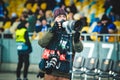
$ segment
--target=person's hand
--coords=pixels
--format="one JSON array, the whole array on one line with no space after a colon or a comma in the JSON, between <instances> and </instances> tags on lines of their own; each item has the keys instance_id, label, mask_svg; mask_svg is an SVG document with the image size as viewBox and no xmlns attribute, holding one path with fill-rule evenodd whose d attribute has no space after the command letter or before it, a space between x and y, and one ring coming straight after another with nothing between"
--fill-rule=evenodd
<instances>
[{"instance_id":1,"label":"person's hand","mask_svg":"<svg viewBox=\"0 0 120 80\"><path fill-rule=\"evenodd\" d=\"M50 30L50 32L54 33L54 32L58 30L58 23L56 21L53 26Z\"/></svg>"},{"instance_id":2,"label":"person's hand","mask_svg":"<svg viewBox=\"0 0 120 80\"><path fill-rule=\"evenodd\" d=\"M45 73L40 72L37 74L37 78L43 78L45 74Z\"/></svg>"},{"instance_id":3,"label":"person's hand","mask_svg":"<svg viewBox=\"0 0 120 80\"><path fill-rule=\"evenodd\" d=\"M56 32L62 28L62 22L55 22L53 26L50 30L50 31L54 33L55 32Z\"/></svg>"}]
</instances>

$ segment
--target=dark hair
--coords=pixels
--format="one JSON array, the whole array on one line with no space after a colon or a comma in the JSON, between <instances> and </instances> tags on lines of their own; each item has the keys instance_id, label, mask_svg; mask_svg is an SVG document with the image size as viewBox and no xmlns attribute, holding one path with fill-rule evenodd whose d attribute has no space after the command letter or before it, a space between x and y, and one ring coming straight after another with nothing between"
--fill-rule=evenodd
<instances>
[{"instance_id":1,"label":"dark hair","mask_svg":"<svg viewBox=\"0 0 120 80\"><path fill-rule=\"evenodd\" d=\"M4 28L0 28L0 31L4 32Z\"/></svg>"},{"instance_id":2,"label":"dark hair","mask_svg":"<svg viewBox=\"0 0 120 80\"><path fill-rule=\"evenodd\" d=\"M101 19L102 20L109 20L109 17L105 14L104 14Z\"/></svg>"},{"instance_id":3,"label":"dark hair","mask_svg":"<svg viewBox=\"0 0 120 80\"><path fill-rule=\"evenodd\" d=\"M28 23L25 19L24 21L21 21L17 28L19 29L25 27L25 24Z\"/></svg>"}]
</instances>

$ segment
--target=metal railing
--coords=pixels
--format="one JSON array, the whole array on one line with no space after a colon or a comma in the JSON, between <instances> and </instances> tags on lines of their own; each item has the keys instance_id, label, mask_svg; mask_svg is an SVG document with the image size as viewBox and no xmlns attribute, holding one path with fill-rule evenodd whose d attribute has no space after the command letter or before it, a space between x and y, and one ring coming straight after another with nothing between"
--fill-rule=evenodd
<instances>
[{"instance_id":1,"label":"metal railing","mask_svg":"<svg viewBox=\"0 0 120 80\"><path fill-rule=\"evenodd\" d=\"M81 34L81 37L84 37L83 41L100 41L106 42L106 38L107 39L110 37L114 37L114 41L112 42L119 42L120 40L120 34L96 34L90 33L88 34ZM5 33L1 33L0 36L0 38L4 39L5 38L12 38L12 35L14 34ZM29 33L30 38L32 36L33 36L34 33ZM90 37L94 37L96 39L94 40ZM100 39L101 36L102 38L102 40L98 40ZM88 38L89 36L89 40ZM108 42L109 42L109 41L108 40Z\"/></svg>"},{"instance_id":2,"label":"metal railing","mask_svg":"<svg viewBox=\"0 0 120 80\"><path fill-rule=\"evenodd\" d=\"M120 34L94 34L90 33L92 34L82 34L80 35L84 37L84 40L82 41L90 41L87 39L89 36L92 41L98 41L100 40L98 39L102 37L103 39L99 41L101 41L106 42L106 39L110 39L108 38L113 37L114 39L113 43L114 42L119 42L120 40ZM93 37L97 39L96 40L92 40L91 37L91 36L95 36ZM109 42L109 41L108 40L108 42Z\"/></svg>"}]
</instances>

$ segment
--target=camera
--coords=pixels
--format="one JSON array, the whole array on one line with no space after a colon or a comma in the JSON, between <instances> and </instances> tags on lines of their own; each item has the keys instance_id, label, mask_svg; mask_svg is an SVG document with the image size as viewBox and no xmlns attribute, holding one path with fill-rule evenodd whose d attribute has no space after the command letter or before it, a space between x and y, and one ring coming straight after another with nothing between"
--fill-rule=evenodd
<instances>
[{"instance_id":1,"label":"camera","mask_svg":"<svg viewBox=\"0 0 120 80\"><path fill-rule=\"evenodd\" d=\"M59 57L57 53L53 53L55 54L50 54L47 64L46 68L45 66L46 72L48 74L50 74L54 68L55 70L56 68L56 67L59 63Z\"/></svg>"},{"instance_id":2,"label":"camera","mask_svg":"<svg viewBox=\"0 0 120 80\"><path fill-rule=\"evenodd\" d=\"M83 26L82 25L82 21L80 20L68 20L70 21L66 21L62 22L62 27L66 29L67 33L74 33L76 31L80 31L81 30Z\"/></svg>"}]
</instances>

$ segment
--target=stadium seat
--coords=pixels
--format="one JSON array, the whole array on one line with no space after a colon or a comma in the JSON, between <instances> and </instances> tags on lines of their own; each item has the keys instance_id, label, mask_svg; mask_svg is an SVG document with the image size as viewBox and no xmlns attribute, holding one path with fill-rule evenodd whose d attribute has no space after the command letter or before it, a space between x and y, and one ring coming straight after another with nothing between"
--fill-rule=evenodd
<instances>
[{"instance_id":1,"label":"stadium seat","mask_svg":"<svg viewBox=\"0 0 120 80\"><path fill-rule=\"evenodd\" d=\"M102 39L99 37L97 37L97 34L99 33L95 32L90 33L93 34L89 37L94 41L100 41Z\"/></svg>"},{"instance_id":2,"label":"stadium seat","mask_svg":"<svg viewBox=\"0 0 120 80\"><path fill-rule=\"evenodd\" d=\"M46 4L45 2L41 4L40 7L42 10L46 10L47 6L47 2Z\"/></svg>"},{"instance_id":3,"label":"stadium seat","mask_svg":"<svg viewBox=\"0 0 120 80\"><path fill-rule=\"evenodd\" d=\"M120 34L120 21L116 20L118 21L114 21L114 23L116 26L118 30L118 34Z\"/></svg>"},{"instance_id":4,"label":"stadium seat","mask_svg":"<svg viewBox=\"0 0 120 80\"><path fill-rule=\"evenodd\" d=\"M7 21L7 23L6 21L3 27L5 29L7 29L11 27L11 21Z\"/></svg>"},{"instance_id":5,"label":"stadium seat","mask_svg":"<svg viewBox=\"0 0 120 80\"><path fill-rule=\"evenodd\" d=\"M27 2L26 7L28 10L32 8L32 3L28 3Z\"/></svg>"},{"instance_id":6,"label":"stadium seat","mask_svg":"<svg viewBox=\"0 0 120 80\"><path fill-rule=\"evenodd\" d=\"M35 13L37 9L38 5L37 3L34 3L32 8L31 9L32 12Z\"/></svg>"},{"instance_id":7,"label":"stadium seat","mask_svg":"<svg viewBox=\"0 0 120 80\"><path fill-rule=\"evenodd\" d=\"M109 36L108 42L114 42L118 41L117 37L113 36Z\"/></svg>"},{"instance_id":8,"label":"stadium seat","mask_svg":"<svg viewBox=\"0 0 120 80\"><path fill-rule=\"evenodd\" d=\"M113 79L116 80L120 80L120 60L118 60L114 62L114 65L112 69L113 73Z\"/></svg>"},{"instance_id":9,"label":"stadium seat","mask_svg":"<svg viewBox=\"0 0 120 80\"><path fill-rule=\"evenodd\" d=\"M93 76L93 80L97 80L96 79L95 77L98 75L97 71L99 60L98 58L90 57L92 58L88 58L86 59L85 68L86 68L85 75L85 80L87 80L87 76Z\"/></svg>"},{"instance_id":10,"label":"stadium seat","mask_svg":"<svg viewBox=\"0 0 120 80\"><path fill-rule=\"evenodd\" d=\"M70 6L71 4L69 0L64 0L65 6Z\"/></svg>"},{"instance_id":11,"label":"stadium seat","mask_svg":"<svg viewBox=\"0 0 120 80\"><path fill-rule=\"evenodd\" d=\"M73 64L73 79L76 78L82 79L82 75L85 73L84 68L85 58L81 56L80 56L76 58L75 57Z\"/></svg>"},{"instance_id":12,"label":"stadium seat","mask_svg":"<svg viewBox=\"0 0 120 80\"><path fill-rule=\"evenodd\" d=\"M100 78L107 78L109 80L110 77L112 77L112 73L111 75L110 72L112 69L113 64L113 60L111 59L103 59L100 66L99 65L99 69L100 71L98 75L99 79L100 80L102 79Z\"/></svg>"},{"instance_id":13,"label":"stadium seat","mask_svg":"<svg viewBox=\"0 0 120 80\"><path fill-rule=\"evenodd\" d=\"M95 4L91 6L90 11L91 9L90 13L95 13L97 9L98 6Z\"/></svg>"},{"instance_id":14,"label":"stadium seat","mask_svg":"<svg viewBox=\"0 0 120 80\"><path fill-rule=\"evenodd\" d=\"M81 6L82 8L81 4L83 3L79 2L76 2L75 5L78 11L81 11Z\"/></svg>"},{"instance_id":15,"label":"stadium seat","mask_svg":"<svg viewBox=\"0 0 120 80\"><path fill-rule=\"evenodd\" d=\"M20 17L22 13L25 9L26 8L19 8L16 13L18 16L19 17Z\"/></svg>"},{"instance_id":16,"label":"stadium seat","mask_svg":"<svg viewBox=\"0 0 120 80\"><path fill-rule=\"evenodd\" d=\"M10 31L13 35L14 34L16 29L17 29L17 27L20 22L15 22L11 25L10 30Z\"/></svg>"},{"instance_id":17,"label":"stadium seat","mask_svg":"<svg viewBox=\"0 0 120 80\"><path fill-rule=\"evenodd\" d=\"M120 21L116 20L115 22L114 20L114 24L118 27L120 27Z\"/></svg>"},{"instance_id":18,"label":"stadium seat","mask_svg":"<svg viewBox=\"0 0 120 80\"><path fill-rule=\"evenodd\" d=\"M78 56L75 60L74 58L74 62L73 67L77 69L79 69L83 67L85 62L85 58L81 56Z\"/></svg>"},{"instance_id":19,"label":"stadium seat","mask_svg":"<svg viewBox=\"0 0 120 80\"><path fill-rule=\"evenodd\" d=\"M101 19L105 11L105 9L104 8L100 8L97 12L97 17Z\"/></svg>"},{"instance_id":20,"label":"stadium seat","mask_svg":"<svg viewBox=\"0 0 120 80\"><path fill-rule=\"evenodd\" d=\"M0 21L0 28L3 27L3 21Z\"/></svg>"},{"instance_id":21,"label":"stadium seat","mask_svg":"<svg viewBox=\"0 0 120 80\"><path fill-rule=\"evenodd\" d=\"M86 31L88 34L89 28L89 26L84 26L80 32L83 33L81 32Z\"/></svg>"}]
</instances>

